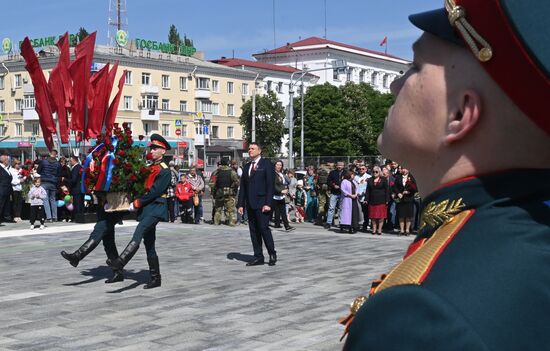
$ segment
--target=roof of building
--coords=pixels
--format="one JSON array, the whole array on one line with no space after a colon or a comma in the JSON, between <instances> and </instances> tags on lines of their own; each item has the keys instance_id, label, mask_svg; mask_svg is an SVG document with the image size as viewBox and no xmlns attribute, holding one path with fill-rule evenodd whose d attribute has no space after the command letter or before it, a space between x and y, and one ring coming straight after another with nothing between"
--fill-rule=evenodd
<instances>
[{"instance_id":1,"label":"roof of building","mask_svg":"<svg viewBox=\"0 0 550 351\"><path fill-rule=\"evenodd\" d=\"M253 56L258 56L276 54L287 53L302 50L315 49L315 46L320 46L331 47L335 49L344 48L359 51L371 55L375 55L385 57L390 59L394 59L407 61L403 59L392 55L385 54L385 53L367 49L356 46L334 41L321 38L317 37L311 37L292 43L288 43L285 45L278 48L261 53L254 54Z\"/></svg>"},{"instance_id":2,"label":"roof of building","mask_svg":"<svg viewBox=\"0 0 550 351\"><path fill-rule=\"evenodd\" d=\"M249 60L237 58L226 58L222 57L221 59L209 60L214 63L223 65L231 67L250 67L268 70L278 71L281 72L292 73L300 71L300 70L289 66L285 66L272 64Z\"/></svg>"}]
</instances>

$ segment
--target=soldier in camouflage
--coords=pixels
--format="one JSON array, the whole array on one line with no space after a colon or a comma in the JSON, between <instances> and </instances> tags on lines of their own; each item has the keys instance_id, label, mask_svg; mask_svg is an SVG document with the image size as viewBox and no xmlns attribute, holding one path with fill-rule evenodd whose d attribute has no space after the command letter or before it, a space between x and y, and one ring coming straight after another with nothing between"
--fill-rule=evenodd
<instances>
[{"instance_id":1,"label":"soldier in camouflage","mask_svg":"<svg viewBox=\"0 0 550 351\"><path fill-rule=\"evenodd\" d=\"M327 206L329 201L330 193L328 187L328 175L331 169L330 164L322 164L317 171L317 178L316 189L318 196L318 213L315 221L315 225L323 225L326 218L327 210Z\"/></svg>"},{"instance_id":2,"label":"soldier in camouflage","mask_svg":"<svg viewBox=\"0 0 550 351\"><path fill-rule=\"evenodd\" d=\"M234 169L230 167L227 159L222 159L220 168L217 171L215 187L216 191L214 195L215 205L215 211L213 223L215 225L221 224L222 212L225 208L225 216L229 226L236 226L235 212L236 206L236 195L239 184L239 178Z\"/></svg>"}]
</instances>

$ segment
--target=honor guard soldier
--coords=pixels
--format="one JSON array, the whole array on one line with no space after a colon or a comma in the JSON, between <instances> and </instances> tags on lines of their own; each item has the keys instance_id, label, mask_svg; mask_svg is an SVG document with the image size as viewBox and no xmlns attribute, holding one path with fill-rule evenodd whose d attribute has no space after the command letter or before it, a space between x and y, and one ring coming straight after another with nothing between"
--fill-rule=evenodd
<instances>
[{"instance_id":1,"label":"honor guard soldier","mask_svg":"<svg viewBox=\"0 0 550 351\"><path fill-rule=\"evenodd\" d=\"M144 241L150 273L150 281L143 287L147 289L161 286L161 279L158 256L155 249L156 231L156 225L161 221L168 221L167 190L171 182L171 173L169 168L162 160L166 151L171 149L169 143L161 136L157 134L153 134L150 138L150 151L153 163L150 167L150 173L145 183L146 194L135 200L130 206L129 211L137 210L138 214L137 218L139 223L130 242L117 259L113 260L108 260L108 264L115 269L122 269L131 259L137 251L143 238Z\"/></svg>"},{"instance_id":2,"label":"honor guard soldier","mask_svg":"<svg viewBox=\"0 0 550 351\"><path fill-rule=\"evenodd\" d=\"M373 284L367 297L360 297L352 305L352 313L341 321L349 331L344 350L548 350L550 345L550 120L548 104L550 100L550 0L445 0L444 8L410 16L411 22L425 32L413 46L414 59L408 72L391 84L391 91L397 97L389 112L377 144L383 155L407 166L414 171L420 191L425 194L418 235L407 251L402 262Z\"/></svg>"},{"instance_id":3,"label":"honor guard soldier","mask_svg":"<svg viewBox=\"0 0 550 351\"><path fill-rule=\"evenodd\" d=\"M224 158L221 161L221 165L218 169L215 184L215 204L214 225L220 225L222 216L222 212L225 208L226 219L229 226L236 226L235 214L236 198L236 191L239 185L239 178L234 169L229 166L228 159Z\"/></svg>"}]
</instances>

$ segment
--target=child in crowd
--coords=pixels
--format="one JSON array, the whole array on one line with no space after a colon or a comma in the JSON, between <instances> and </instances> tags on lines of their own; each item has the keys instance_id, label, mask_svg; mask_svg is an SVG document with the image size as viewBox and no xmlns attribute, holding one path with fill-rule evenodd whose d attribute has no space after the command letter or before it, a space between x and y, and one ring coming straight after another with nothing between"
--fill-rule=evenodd
<instances>
[{"instance_id":1,"label":"child in crowd","mask_svg":"<svg viewBox=\"0 0 550 351\"><path fill-rule=\"evenodd\" d=\"M307 194L305 190L303 188L303 181L298 179L297 184L295 198L296 216L296 222L299 223L303 223L305 219L305 210L304 210L307 198Z\"/></svg>"},{"instance_id":2,"label":"child in crowd","mask_svg":"<svg viewBox=\"0 0 550 351\"><path fill-rule=\"evenodd\" d=\"M33 186L29 190L28 196L30 203L30 221L31 225L30 229L32 230L35 228L34 223L37 218L40 222L40 229L44 229L45 215L44 206L44 202L47 198L47 194L45 189L41 185L41 181L40 177L36 177L33 182Z\"/></svg>"},{"instance_id":3,"label":"child in crowd","mask_svg":"<svg viewBox=\"0 0 550 351\"><path fill-rule=\"evenodd\" d=\"M193 223L193 197L194 193L191 185L185 176L181 176L180 180L176 187L175 195L179 202L180 214L182 223Z\"/></svg>"}]
</instances>

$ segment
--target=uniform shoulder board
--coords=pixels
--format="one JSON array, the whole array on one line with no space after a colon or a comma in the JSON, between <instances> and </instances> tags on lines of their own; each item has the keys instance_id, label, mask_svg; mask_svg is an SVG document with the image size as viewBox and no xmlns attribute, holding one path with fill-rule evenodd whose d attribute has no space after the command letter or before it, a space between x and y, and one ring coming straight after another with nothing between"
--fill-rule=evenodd
<instances>
[{"instance_id":1,"label":"uniform shoulder board","mask_svg":"<svg viewBox=\"0 0 550 351\"><path fill-rule=\"evenodd\" d=\"M165 169L170 168L163 162L160 163L161 168Z\"/></svg>"},{"instance_id":2,"label":"uniform shoulder board","mask_svg":"<svg viewBox=\"0 0 550 351\"><path fill-rule=\"evenodd\" d=\"M467 210L459 213L451 218L434 233L430 239L426 240L424 244L413 253L407 257L389 273L381 283L373 291L374 294L391 287L402 285L421 285L427 277L435 263L441 254L468 220L474 214L474 210Z\"/></svg>"}]
</instances>

